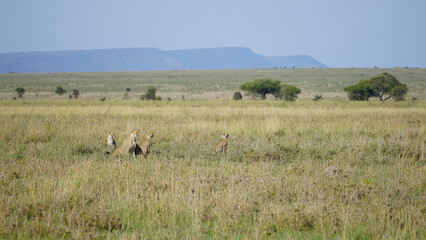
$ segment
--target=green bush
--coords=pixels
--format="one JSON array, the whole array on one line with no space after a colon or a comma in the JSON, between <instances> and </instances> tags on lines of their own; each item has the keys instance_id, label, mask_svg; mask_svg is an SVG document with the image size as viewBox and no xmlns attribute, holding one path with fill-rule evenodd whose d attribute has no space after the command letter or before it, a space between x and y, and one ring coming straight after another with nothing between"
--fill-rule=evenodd
<instances>
[{"instance_id":1,"label":"green bush","mask_svg":"<svg viewBox=\"0 0 426 240\"><path fill-rule=\"evenodd\" d=\"M25 89L21 87L16 88L15 90L17 93L17 97L21 99L21 97L22 99L25 92Z\"/></svg>"},{"instance_id":2,"label":"green bush","mask_svg":"<svg viewBox=\"0 0 426 240\"><path fill-rule=\"evenodd\" d=\"M61 96L63 94L67 92L63 87L59 86L57 86L55 92L57 94Z\"/></svg>"},{"instance_id":3,"label":"green bush","mask_svg":"<svg viewBox=\"0 0 426 240\"><path fill-rule=\"evenodd\" d=\"M405 95L407 94L408 90L408 88L406 84L402 84L393 88L392 89L390 93L393 98L394 96L394 100L397 101L404 101L405 99Z\"/></svg>"},{"instance_id":4,"label":"green bush","mask_svg":"<svg viewBox=\"0 0 426 240\"><path fill-rule=\"evenodd\" d=\"M349 100L351 100L368 101L371 96L373 95L373 91L369 84L368 80L362 80L357 84L349 86L344 88L344 91L347 92Z\"/></svg>"},{"instance_id":5,"label":"green bush","mask_svg":"<svg viewBox=\"0 0 426 240\"><path fill-rule=\"evenodd\" d=\"M282 93L284 100L289 101L294 101L297 97L297 95L301 93L301 89L298 88L292 85L283 85L282 90L281 89Z\"/></svg>"},{"instance_id":6,"label":"green bush","mask_svg":"<svg viewBox=\"0 0 426 240\"><path fill-rule=\"evenodd\" d=\"M142 100L157 100L161 101L162 99L162 97L158 96L156 96L156 91L158 90L154 87L148 87L145 93L146 94L141 95L140 98Z\"/></svg>"},{"instance_id":7,"label":"green bush","mask_svg":"<svg viewBox=\"0 0 426 240\"><path fill-rule=\"evenodd\" d=\"M156 92L158 90L154 87L148 87L148 88L145 95L147 101L148 100L156 100Z\"/></svg>"}]
</instances>

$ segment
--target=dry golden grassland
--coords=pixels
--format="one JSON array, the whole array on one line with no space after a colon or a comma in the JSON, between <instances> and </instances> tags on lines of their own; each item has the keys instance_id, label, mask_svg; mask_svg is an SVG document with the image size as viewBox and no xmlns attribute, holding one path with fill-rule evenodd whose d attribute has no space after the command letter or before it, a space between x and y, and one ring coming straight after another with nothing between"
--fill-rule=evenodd
<instances>
[{"instance_id":1,"label":"dry golden grassland","mask_svg":"<svg viewBox=\"0 0 426 240\"><path fill-rule=\"evenodd\" d=\"M259 238L320 239L424 239L426 226L426 167L425 163L426 117L426 105L424 101L408 102L324 102L298 101L291 103L276 101L174 101L170 102L130 101L67 101L53 100L23 101L0 101L0 238L67 238L222 239L226 238L253 239ZM105 156L107 132L115 132L117 144L121 143L132 129L149 131L154 134L152 153L145 159L125 156L118 159ZM213 155L211 151L224 131L230 135L227 155Z\"/></svg>"}]
</instances>

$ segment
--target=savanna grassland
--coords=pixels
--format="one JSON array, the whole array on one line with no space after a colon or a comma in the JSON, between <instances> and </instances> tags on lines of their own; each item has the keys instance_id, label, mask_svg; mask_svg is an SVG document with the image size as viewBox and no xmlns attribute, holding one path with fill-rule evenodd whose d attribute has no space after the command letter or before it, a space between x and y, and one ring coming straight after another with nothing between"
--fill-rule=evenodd
<instances>
[{"instance_id":1,"label":"savanna grassland","mask_svg":"<svg viewBox=\"0 0 426 240\"><path fill-rule=\"evenodd\" d=\"M278 239L426 239L426 167L425 162L426 120L426 105L424 101L388 102L313 101L301 100L295 102L243 100L164 101L108 100L102 102L98 100L0 100L0 237L16 239L29 238L57 238L190 239ZM152 132L154 136L151 154L146 158L134 158L130 156L115 158L105 156L107 132L114 131L120 144L132 129ZM228 151L226 155L211 154L211 150L223 132L230 134Z\"/></svg>"},{"instance_id":2,"label":"savanna grassland","mask_svg":"<svg viewBox=\"0 0 426 240\"><path fill-rule=\"evenodd\" d=\"M80 99L98 99L102 97L109 99L122 99L126 88L132 89L129 93L130 99L138 99L149 86L155 86L158 90L158 94L165 99L169 97L175 100L182 100L182 95L187 99L231 99L233 92L239 90L239 86L245 82L258 78L267 78L279 80L283 83L295 85L303 91L298 99L311 99L316 95L322 95L324 99L345 100L346 96L343 88L380 74L384 72L388 72L393 75L401 82L408 85L409 91L407 99L415 98L426 101L426 69L404 68L381 69L377 68L372 69L362 68L352 68L348 69L263 69L241 70L211 70L189 71L155 71L133 72L103 72L81 73L55 73L33 74L0 74L0 99L11 99L16 95L15 88L22 87L26 90L24 98L29 99L67 99L74 88L80 91ZM61 86L69 92L60 97L54 93L57 86Z\"/></svg>"}]
</instances>

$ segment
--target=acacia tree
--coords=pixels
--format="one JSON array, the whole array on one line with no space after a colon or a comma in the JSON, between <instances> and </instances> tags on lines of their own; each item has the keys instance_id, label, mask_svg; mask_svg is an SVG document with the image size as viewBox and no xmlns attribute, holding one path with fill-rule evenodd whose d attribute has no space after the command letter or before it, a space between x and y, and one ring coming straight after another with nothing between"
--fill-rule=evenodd
<instances>
[{"instance_id":1,"label":"acacia tree","mask_svg":"<svg viewBox=\"0 0 426 240\"><path fill-rule=\"evenodd\" d=\"M58 85L55 91L55 93L61 96L63 94L67 92L64 88L63 90L63 87L59 86Z\"/></svg>"},{"instance_id":2,"label":"acacia tree","mask_svg":"<svg viewBox=\"0 0 426 240\"><path fill-rule=\"evenodd\" d=\"M370 86L373 91L373 95L371 96L377 97L381 100L379 101L385 101L392 97L391 90L395 87L401 85L401 84L394 76L386 72L381 75L374 77L370 78L369 82ZM387 96L384 95L389 95Z\"/></svg>"},{"instance_id":3,"label":"acacia tree","mask_svg":"<svg viewBox=\"0 0 426 240\"><path fill-rule=\"evenodd\" d=\"M389 99L393 96L399 100L403 100L405 95L409 91L406 85L400 83L394 76L386 72L378 76L373 77L367 80L362 80L357 84L346 87L344 89L348 94L349 100L367 100L371 97L378 97L381 101L385 101Z\"/></svg>"},{"instance_id":4,"label":"acacia tree","mask_svg":"<svg viewBox=\"0 0 426 240\"><path fill-rule=\"evenodd\" d=\"M21 87L16 88L15 90L17 93L18 98L22 99L25 92L25 89Z\"/></svg>"},{"instance_id":5,"label":"acacia tree","mask_svg":"<svg viewBox=\"0 0 426 240\"><path fill-rule=\"evenodd\" d=\"M281 90L280 80L264 79L256 79L250 82L247 82L241 85L240 88L242 91L246 91L249 95L255 96L259 96L262 100L266 98L266 94L274 94L274 95L280 92Z\"/></svg>"}]
</instances>

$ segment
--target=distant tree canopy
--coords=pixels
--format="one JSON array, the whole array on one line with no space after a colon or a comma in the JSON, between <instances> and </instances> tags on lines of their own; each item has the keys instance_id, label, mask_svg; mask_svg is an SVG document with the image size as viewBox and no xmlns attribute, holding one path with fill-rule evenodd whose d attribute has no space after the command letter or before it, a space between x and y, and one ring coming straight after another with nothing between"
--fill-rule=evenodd
<instances>
[{"instance_id":1,"label":"distant tree canopy","mask_svg":"<svg viewBox=\"0 0 426 240\"><path fill-rule=\"evenodd\" d=\"M394 76L386 72L382 74L371 78L367 80L362 80L357 84L346 87L343 90L347 92L349 100L369 100L370 97L376 97L380 99L380 101L385 101L393 97L395 100L400 101L404 100L404 98L408 91L407 85L400 83Z\"/></svg>"},{"instance_id":2,"label":"distant tree canopy","mask_svg":"<svg viewBox=\"0 0 426 240\"><path fill-rule=\"evenodd\" d=\"M25 94L25 89L21 87L16 88L15 90L17 93L18 98L21 98L19 99L23 98L24 92Z\"/></svg>"},{"instance_id":3,"label":"distant tree canopy","mask_svg":"<svg viewBox=\"0 0 426 240\"><path fill-rule=\"evenodd\" d=\"M130 92L132 90L130 88L126 88L125 90L126 92Z\"/></svg>"},{"instance_id":4,"label":"distant tree canopy","mask_svg":"<svg viewBox=\"0 0 426 240\"><path fill-rule=\"evenodd\" d=\"M55 93L61 96L63 94L67 92L64 88L63 90L63 87L59 86L58 85L55 91Z\"/></svg>"},{"instance_id":5,"label":"distant tree canopy","mask_svg":"<svg viewBox=\"0 0 426 240\"><path fill-rule=\"evenodd\" d=\"M241 85L240 88L242 91L246 91L249 95L256 96L254 97L258 96L262 99L266 99L266 94L274 94L274 95L280 92L281 90L280 80L264 79L256 79L250 82L247 82Z\"/></svg>"}]
</instances>

